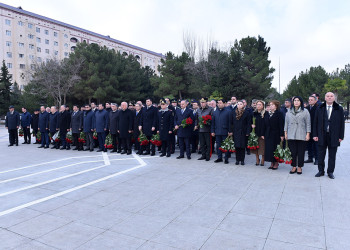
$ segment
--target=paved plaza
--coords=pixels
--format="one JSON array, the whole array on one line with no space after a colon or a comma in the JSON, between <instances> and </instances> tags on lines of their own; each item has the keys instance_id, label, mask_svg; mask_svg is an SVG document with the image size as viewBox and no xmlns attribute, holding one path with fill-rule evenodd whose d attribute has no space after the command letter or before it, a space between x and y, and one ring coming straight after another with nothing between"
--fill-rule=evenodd
<instances>
[{"instance_id":1,"label":"paved plaza","mask_svg":"<svg viewBox=\"0 0 350 250\"><path fill-rule=\"evenodd\" d=\"M8 147L7 130L0 126L0 249L195 249L274 249L278 250L329 249L350 249L350 141L348 136L350 125L346 124L345 140L339 148L334 181L327 177L315 178L317 167L312 164L306 164L301 175L289 175L290 167L282 164L278 171L267 170L268 162L264 167L255 165L255 155L247 156L246 166L236 166L234 157L230 159L230 164L198 161L199 154L193 154L192 160L176 159L177 153L170 158L90 152L66 151L47 149L38 149L36 145L22 145L15 147Z\"/></svg>"}]
</instances>

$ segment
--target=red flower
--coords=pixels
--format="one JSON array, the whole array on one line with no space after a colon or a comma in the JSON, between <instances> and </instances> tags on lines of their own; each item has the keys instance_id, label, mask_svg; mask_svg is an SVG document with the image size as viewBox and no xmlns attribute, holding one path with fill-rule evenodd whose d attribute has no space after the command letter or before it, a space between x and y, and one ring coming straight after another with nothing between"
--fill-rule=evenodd
<instances>
[{"instance_id":1,"label":"red flower","mask_svg":"<svg viewBox=\"0 0 350 250\"><path fill-rule=\"evenodd\" d=\"M186 124L189 125L193 124L193 121L190 117L186 119Z\"/></svg>"}]
</instances>

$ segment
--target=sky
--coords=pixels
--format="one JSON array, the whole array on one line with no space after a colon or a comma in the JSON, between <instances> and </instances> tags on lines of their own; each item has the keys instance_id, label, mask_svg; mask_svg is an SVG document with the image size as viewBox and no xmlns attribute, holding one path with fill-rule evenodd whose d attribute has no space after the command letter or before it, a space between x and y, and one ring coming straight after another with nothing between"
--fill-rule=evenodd
<instances>
[{"instance_id":1,"label":"sky","mask_svg":"<svg viewBox=\"0 0 350 250\"><path fill-rule=\"evenodd\" d=\"M271 66L276 69L272 86L279 90L279 78L282 92L293 77L313 66L323 66L327 72L331 72L350 63L350 0L175 0L102 0L98 1L86 0L61 0L57 1L39 0L0 0L3 3L16 7L20 6L25 10L42 15L86 29L163 54L169 51L178 54L184 50L183 41L183 32L188 32L204 43L208 40L217 42L219 48L226 49L236 40L249 36L262 36L271 48L270 56ZM279 76L279 60L280 62L280 79Z\"/></svg>"}]
</instances>

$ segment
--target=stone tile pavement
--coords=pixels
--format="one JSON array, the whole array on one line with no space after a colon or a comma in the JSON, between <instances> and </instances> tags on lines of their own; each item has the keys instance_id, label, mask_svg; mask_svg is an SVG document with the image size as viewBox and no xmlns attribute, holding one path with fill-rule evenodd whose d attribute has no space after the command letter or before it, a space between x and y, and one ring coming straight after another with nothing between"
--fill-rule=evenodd
<instances>
[{"instance_id":1,"label":"stone tile pavement","mask_svg":"<svg viewBox=\"0 0 350 250\"><path fill-rule=\"evenodd\" d=\"M234 158L230 158L230 164L196 161L197 155L193 155L192 160L144 156L112 154L103 155L96 152L63 151L48 149L39 149L34 145L23 145L7 148L7 134L4 127L0 127L0 249L219 249L350 249L350 153L350 141L346 139L339 148L334 181L327 177L315 178L317 167L312 164L306 164L301 175L290 175L288 166L282 165L278 171L273 171L261 166L255 166L254 156L247 156L246 166L234 166ZM348 135L349 124L345 124Z\"/></svg>"}]
</instances>

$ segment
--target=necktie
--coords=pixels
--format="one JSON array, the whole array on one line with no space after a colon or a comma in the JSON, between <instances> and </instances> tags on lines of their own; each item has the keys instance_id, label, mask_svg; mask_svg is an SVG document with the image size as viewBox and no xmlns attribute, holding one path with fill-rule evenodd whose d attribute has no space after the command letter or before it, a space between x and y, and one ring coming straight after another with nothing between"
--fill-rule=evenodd
<instances>
[{"instance_id":1,"label":"necktie","mask_svg":"<svg viewBox=\"0 0 350 250\"><path fill-rule=\"evenodd\" d=\"M328 105L327 110L328 119L330 119L330 112L331 106L329 106Z\"/></svg>"},{"instance_id":2,"label":"necktie","mask_svg":"<svg viewBox=\"0 0 350 250\"><path fill-rule=\"evenodd\" d=\"M181 111L182 115L184 112L183 108Z\"/></svg>"}]
</instances>

